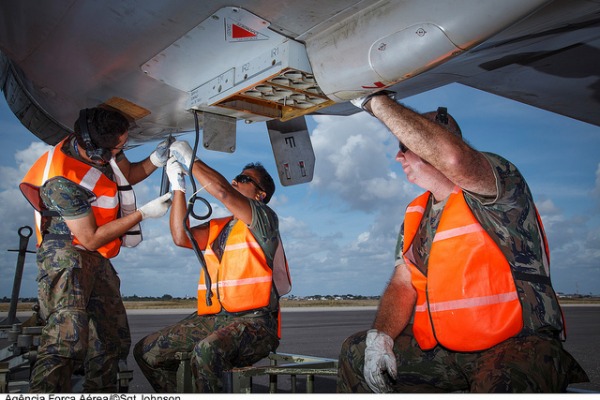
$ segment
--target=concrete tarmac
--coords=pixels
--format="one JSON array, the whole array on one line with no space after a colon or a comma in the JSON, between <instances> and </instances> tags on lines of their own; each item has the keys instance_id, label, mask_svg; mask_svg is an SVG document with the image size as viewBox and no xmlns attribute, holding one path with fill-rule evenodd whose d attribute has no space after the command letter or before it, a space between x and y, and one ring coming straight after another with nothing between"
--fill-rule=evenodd
<instances>
[{"instance_id":1,"label":"concrete tarmac","mask_svg":"<svg viewBox=\"0 0 600 400\"><path fill-rule=\"evenodd\" d=\"M373 307L342 307L310 308L286 308L282 310L282 339L277 352L307 355L337 359L342 342L353 333L370 328L377 310ZM564 347L578 360L590 378L589 382L570 386L571 391L592 391L600 394L600 305L564 305L563 309L567 324L567 340ZM132 336L132 346L145 336L164 327L175 323L195 311L191 309L153 309L149 310L129 310L128 315ZM127 362L135 373L129 387L129 393L153 393L152 388L139 369L131 353ZM314 388L316 393L335 393L335 377L315 376ZM268 377L259 377L253 379L253 392L264 393L268 391ZM278 391L284 393L292 392L290 376L280 376L278 382ZM306 391L306 378L298 375L296 385L296 392ZM17 317L22 321L28 317L30 313L18 313ZM0 313L0 319L6 317L5 313Z\"/></svg>"},{"instance_id":2,"label":"concrete tarmac","mask_svg":"<svg viewBox=\"0 0 600 400\"><path fill-rule=\"evenodd\" d=\"M330 308L287 308L282 310L282 339L277 352L282 353L302 354L337 359L342 342L353 333L370 328L374 318L376 309L372 307L334 307ZM587 305L567 305L563 307L567 325L567 339L565 347L579 362L589 375L590 383L571 385L573 390L600 392L600 307ZM161 328L175 323L194 310L130 310L128 314L132 333L132 344L136 343L144 336ZM153 393L152 389L130 354L128 362L134 369L134 378L130 385L129 393ZM335 393L335 377L316 376L314 387L316 393ZM253 379L253 390L259 393L268 391L268 378L262 377ZM291 391L291 379L287 376L279 376L278 389L283 393ZM305 378L298 375L296 391L301 392L305 391Z\"/></svg>"}]
</instances>

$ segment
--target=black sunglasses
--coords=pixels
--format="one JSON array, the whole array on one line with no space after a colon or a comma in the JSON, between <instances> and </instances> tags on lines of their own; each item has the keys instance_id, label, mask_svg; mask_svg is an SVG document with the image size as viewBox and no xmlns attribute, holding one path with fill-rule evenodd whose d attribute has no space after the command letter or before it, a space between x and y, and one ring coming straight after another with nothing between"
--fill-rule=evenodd
<instances>
[{"instance_id":1,"label":"black sunglasses","mask_svg":"<svg viewBox=\"0 0 600 400\"><path fill-rule=\"evenodd\" d=\"M250 177L248 175L240 174L234 178L235 181L239 183L247 183L251 182L256 188L266 193L267 192Z\"/></svg>"}]
</instances>

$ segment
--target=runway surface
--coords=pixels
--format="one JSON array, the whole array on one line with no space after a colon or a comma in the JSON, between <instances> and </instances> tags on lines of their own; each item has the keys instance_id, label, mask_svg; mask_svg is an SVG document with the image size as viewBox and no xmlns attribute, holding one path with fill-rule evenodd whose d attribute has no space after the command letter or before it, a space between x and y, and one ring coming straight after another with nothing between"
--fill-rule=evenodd
<instances>
[{"instance_id":1,"label":"runway surface","mask_svg":"<svg viewBox=\"0 0 600 400\"><path fill-rule=\"evenodd\" d=\"M282 340L277 352L299 354L337 359L342 342L353 333L370 328L376 312L375 307L331 307L329 308L287 308L282 310ZM600 305L564 305L563 309L567 324L567 339L565 347L579 362L586 371L590 379L589 383L572 385L570 389L577 391L592 391L600 393ZM163 327L173 324L195 310L189 309L175 309L163 310L154 309L150 310L128 310L133 346L143 337ZM129 387L129 393L154 393L130 353L128 360L129 367L133 367L134 375ZM335 377L315 376L314 390L318 393L335 393ZM253 380L253 391L259 393L268 392L268 377L260 377ZM279 393L291 393L291 380L289 376L280 376L278 382ZM306 381L304 376L297 376L296 391L302 392L306 391ZM18 318L28 317L27 314L18 313ZM0 313L0 319L4 318L6 313Z\"/></svg>"},{"instance_id":2,"label":"runway surface","mask_svg":"<svg viewBox=\"0 0 600 400\"><path fill-rule=\"evenodd\" d=\"M282 314L282 340L277 352L310 355L337 359L341 344L345 338L360 330L369 329L375 314L375 308L359 308L283 309ZM580 363L587 372L591 382L572 386L577 390L600 392L600 306L575 306L567 305L563 307L567 323L568 335L565 347ZM130 310L129 315L133 344L149 333L176 322L194 310ZM132 356L128 360L130 366L134 366L134 378L130 385L130 393L151 393L152 389L138 368ZM315 381L315 393L335 393L335 377L316 376ZM254 378L254 392L267 392L268 378ZM283 392L290 392L291 386L290 377L279 377L278 388ZM297 377L297 390L302 393L305 389L305 377Z\"/></svg>"}]
</instances>

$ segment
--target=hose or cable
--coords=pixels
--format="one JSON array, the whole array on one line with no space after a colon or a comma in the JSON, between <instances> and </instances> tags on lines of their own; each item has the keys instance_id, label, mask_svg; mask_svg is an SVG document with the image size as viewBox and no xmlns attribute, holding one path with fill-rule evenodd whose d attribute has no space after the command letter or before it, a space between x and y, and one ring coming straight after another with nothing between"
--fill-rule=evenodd
<instances>
[{"instance_id":1,"label":"hose or cable","mask_svg":"<svg viewBox=\"0 0 600 400\"><path fill-rule=\"evenodd\" d=\"M199 131L200 133L197 111L194 111L195 129L195 141L192 155L188 171L192 187L192 195L188 201L186 214L183 221L184 229L192 245L194 251L200 263L206 286L206 306L212 306L212 293L211 289L212 283L204 257L200 248L191 231L189 220L190 215L196 219L203 220L209 219L212 213L212 208L206 199L198 195L199 190L197 190L195 180L193 176L192 169L195 159L200 136ZM207 213L199 216L194 211L194 206L197 199L204 203L207 208Z\"/></svg>"}]
</instances>

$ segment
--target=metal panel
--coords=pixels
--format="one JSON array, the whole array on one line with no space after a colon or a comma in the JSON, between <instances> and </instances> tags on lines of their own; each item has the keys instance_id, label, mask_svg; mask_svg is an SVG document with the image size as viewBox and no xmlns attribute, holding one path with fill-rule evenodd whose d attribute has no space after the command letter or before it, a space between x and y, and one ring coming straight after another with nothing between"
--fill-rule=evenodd
<instances>
[{"instance_id":1,"label":"metal panel","mask_svg":"<svg viewBox=\"0 0 600 400\"><path fill-rule=\"evenodd\" d=\"M281 184L284 186L288 186L312 181L315 162L315 158L306 122L304 117L299 117L289 121L283 122L276 120L267 121L267 126Z\"/></svg>"},{"instance_id":2,"label":"metal panel","mask_svg":"<svg viewBox=\"0 0 600 400\"><path fill-rule=\"evenodd\" d=\"M203 145L205 149L224 152L233 153L236 147L236 118L204 112L203 139Z\"/></svg>"}]
</instances>

